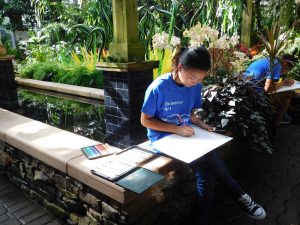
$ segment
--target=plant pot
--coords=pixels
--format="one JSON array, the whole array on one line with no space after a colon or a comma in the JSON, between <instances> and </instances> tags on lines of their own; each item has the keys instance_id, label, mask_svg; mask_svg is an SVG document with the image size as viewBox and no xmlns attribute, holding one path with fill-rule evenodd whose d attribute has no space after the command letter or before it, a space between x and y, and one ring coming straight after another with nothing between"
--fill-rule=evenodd
<instances>
[{"instance_id":1,"label":"plant pot","mask_svg":"<svg viewBox=\"0 0 300 225\"><path fill-rule=\"evenodd\" d=\"M6 55L7 51L5 46L4 45L0 45L0 56L2 56Z\"/></svg>"}]
</instances>

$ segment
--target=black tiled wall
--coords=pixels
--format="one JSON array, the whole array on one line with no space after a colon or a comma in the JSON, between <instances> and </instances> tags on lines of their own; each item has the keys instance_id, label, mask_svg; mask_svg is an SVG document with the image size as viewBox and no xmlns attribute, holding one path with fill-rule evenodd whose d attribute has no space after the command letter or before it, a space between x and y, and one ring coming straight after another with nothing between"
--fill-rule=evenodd
<instances>
[{"instance_id":1,"label":"black tiled wall","mask_svg":"<svg viewBox=\"0 0 300 225\"><path fill-rule=\"evenodd\" d=\"M16 111L19 107L19 105L17 93L17 89L16 87L12 87L8 88L0 86L0 108L3 108L12 111Z\"/></svg>"},{"instance_id":2,"label":"black tiled wall","mask_svg":"<svg viewBox=\"0 0 300 225\"><path fill-rule=\"evenodd\" d=\"M14 70L12 62L12 60L8 60L2 61L0 59L0 88L3 88L16 87L15 77Z\"/></svg>"},{"instance_id":3,"label":"black tiled wall","mask_svg":"<svg viewBox=\"0 0 300 225\"><path fill-rule=\"evenodd\" d=\"M146 70L142 71L117 72L105 71L104 74L104 98L105 110L106 124L107 142L117 147L123 148L132 145L140 143L146 140L146 129L140 125L140 112L146 89L153 79L153 75L152 70Z\"/></svg>"}]
</instances>

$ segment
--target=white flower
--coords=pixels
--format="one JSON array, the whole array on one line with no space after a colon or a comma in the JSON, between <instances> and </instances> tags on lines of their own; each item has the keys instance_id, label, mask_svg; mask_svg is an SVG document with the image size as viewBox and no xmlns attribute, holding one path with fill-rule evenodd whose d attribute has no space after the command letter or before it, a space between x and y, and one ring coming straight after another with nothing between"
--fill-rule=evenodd
<instances>
[{"instance_id":1,"label":"white flower","mask_svg":"<svg viewBox=\"0 0 300 225\"><path fill-rule=\"evenodd\" d=\"M190 45L193 46L199 46L204 44L209 48L229 49L231 47L235 47L239 42L240 36L235 33L233 36L229 37L228 35L224 35L219 38L219 31L206 25L201 25L199 22L197 25L193 27L188 30L184 31L183 35L186 37L190 38Z\"/></svg>"},{"instance_id":2,"label":"white flower","mask_svg":"<svg viewBox=\"0 0 300 225\"><path fill-rule=\"evenodd\" d=\"M228 37L226 34L224 35L217 40L216 42L212 43L212 45L216 48L222 49L226 49L230 48L229 41L228 42Z\"/></svg>"},{"instance_id":3,"label":"white flower","mask_svg":"<svg viewBox=\"0 0 300 225\"><path fill-rule=\"evenodd\" d=\"M294 39L294 43L296 46L300 46L300 37L298 37ZM300 0L299 0L299 1L300 1Z\"/></svg>"},{"instance_id":4,"label":"white flower","mask_svg":"<svg viewBox=\"0 0 300 225\"><path fill-rule=\"evenodd\" d=\"M168 44L169 35L167 33L163 32L160 34L158 33L153 36L152 39L153 47L159 49L164 49L169 43Z\"/></svg>"},{"instance_id":5,"label":"white flower","mask_svg":"<svg viewBox=\"0 0 300 225\"><path fill-rule=\"evenodd\" d=\"M210 41L213 42L217 41L219 35L219 31L214 29L210 29L209 33L208 34Z\"/></svg>"},{"instance_id":6,"label":"white flower","mask_svg":"<svg viewBox=\"0 0 300 225\"><path fill-rule=\"evenodd\" d=\"M236 58L237 58L234 62L230 62L234 67L235 71L237 71L239 73L245 70L246 68L246 63L244 63L250 60L248 59L250 58L246 57L246 54L242 52L235 51L233 52Z\"/></svg>"},{"instance_id":7,"label":"white flower","mask_svg":"<svg viewBox=\"0 0 300 225\"><path fill-rule=\"evenodd\" d=\"M245 59L246 55L245 53L237 51L235 51L233 52L236 57L240 60L241 60Z\"/></svg>"},{"instance_id":8,"label":"white flower","mask_svg":"<svg viewBox=\"0 0 300 225\"><path fill-rule=\"evenodd\" d=\"M153 48L160 49L172 49L177 46L180 45L180 38L176 37L177 36L172 36L170 40L169 36L166 32L163 31L161 34L157 33L158 34L153 35L152 40ZM170 41L169 43L169 39Z\"/></svg>"},{"instance_id":9,"label":"white flower","mask_svg":"<svg viewBox=\"0 0 300 225\"><path fill-rule=\"evenodd\" d=\"M202 28L202 33L205 33L206 35L206 39L211 42L213 42L217 40L219 35L219 31L210 27L206 25L203 25Z\"/></svg>"},{"instance_id":10,"label":"white flower","mask_svg":"<svg viewBox=\"0 0 300 225\"><path fill-rule=\"evenodd\" d=\"M190 38L190 45L193 46L198 46L202 45L205 40L206 40L206 35L204 31L203 33L203 29L200 23L197 24L197 25L193 27L189 30L184 31L183 35L186 37Z\"/></svg>"},{"instance_id":11,"label":"white flower","mask_svg":"<svg viewBox=\"0 0 300 225\"><path fill-rule=\"evenodd\" d=\"M177 36L172 36L170 43L171 45L175 47L179 45L180 45L180 42L181 44L180 38L176 37Z\"/></svg>"},{"instance_id":12,"label":"white flower","mask_svg":"<svg viewBox=\"0 0 300 225\"><path fill-rule=\"evenodd\" d=\"M239 42L240 36L235 33L234 35L230 37L229 42L233 48L234 47L238 44L239 44Z\"/></svg>"},{"instance_id":13,"label":"white flower","mask_svg":"<svg viewBox=\"0 0 300 225\"><path fill-rule=\"evenodd\" d=\"M152 40L153 48L158 49L172 49L177 46L180 45L180 38L176 37L177 36L172 36L170 42L169 41L169 35L165 32L155 34L152 38Z\"/></svg>"}]
</instances>

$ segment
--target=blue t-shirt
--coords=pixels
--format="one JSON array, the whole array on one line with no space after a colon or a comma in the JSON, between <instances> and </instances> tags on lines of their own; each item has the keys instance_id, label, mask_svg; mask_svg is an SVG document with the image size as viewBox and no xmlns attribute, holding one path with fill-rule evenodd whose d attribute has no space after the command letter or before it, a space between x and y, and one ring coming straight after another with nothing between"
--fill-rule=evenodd
<instances>
[{"instance_id":1,"label":"blue t-shirt","mask_svg":"<svg viewBox=\"0 0 300 225\"><path fill-rule=\"evenodd\" d=\"M250 66L248 67L243 75L246 77L252 77L251 79L251 83L257 87L255 87L258 92L263 93L263 88L265 81L265 79L270 79L273 77L272 76L270 68L270 62L269 58L263 58L257 60L250 64ZM281 68L282 68L278 60L275 60L274 67L274 75L273 80L279 80L280 76Z\"/></svg>"},{"instance_id":2,"label":"blue t-shirt","mask_svg":"<svg viewBox=\"0 0 300 225\"><path fill-rule=\"evenodd\" d=\"M191 121L190 117L193 109L201 107L201 83L191 87L178 86L172 78L171 73L163 75L156 79L152 83L148 88L145 94L144 102L141 110L142 112L155 118L171 124L179 126L184 125L191 125ZM150 141L153 142L158 140L165 136L169 135L170 133L158 131L148 128L147 129L147 134Z\"/></svg>"}]
</instances>

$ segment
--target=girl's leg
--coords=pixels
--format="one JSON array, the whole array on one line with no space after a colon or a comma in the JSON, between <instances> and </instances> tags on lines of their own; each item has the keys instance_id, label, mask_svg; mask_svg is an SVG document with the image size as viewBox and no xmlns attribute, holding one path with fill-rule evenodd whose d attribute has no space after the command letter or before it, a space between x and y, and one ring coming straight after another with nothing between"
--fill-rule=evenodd
<instances>
[{"instance_id":1,"label":"girl's leg","mask_svg":"<svg viewBox=\"0 0 300 225\"><path fill-rule=\"evenodd\" d=\"M283 92L270 95L271 103L273 105L277 107L277 114L275 118L274 125L274 127L275 129L279 127L281 122L291 103L292 97L292 92L290 91L288 92Z\"/></svg>"},{"instance_id":2,"label":"girl's leg","mask_svg":"<svg viewBox=\"0 0 300 225\"><path fill-rule=\"evenodd\" d=\"M228 170L227 167L224 162L220 158L216 151L212 151L201 158L198 163L202 165L201 166L205 171L209 171L209 173L213 175L216 179L228 188L228 189L235 199L239 197L240 195L245 193L245 192L241 187L238 182L234 179Z\"/></svg>"},{"instance_id":3,"label":"girl's leg","mask_svg":"<svg viewBox=\"0 0 300 225\"><path fill-rule=\"evenodd\" d=\"M245 193L237 181L232 177L227 168L224 162L220 159L218 154L214 150L200 159L199 162L203 168L203 170L208 172L227 187L235 199L240 205L243 209L246 214L252 218L260 220L265 218L266 214L263 208L259 204L255 203L249 195Z\"/></svg>"},{"instance_id":4,"label":"girl's leg","mask_svg":"<svg viewBox=\"0 0 300 225\"><path fill-rule=\"evenodd\" d=\"M197 196L196 197L197 203L196 210L197 220L197 225L208 225L209 214L211 206L212 199L215 185L215 177L213 176L208 172L203 169L202 169L200 164L196 164L192 166L192 168L195 174L196 180L196 192Z\"/></svg>"}]
</instances>

